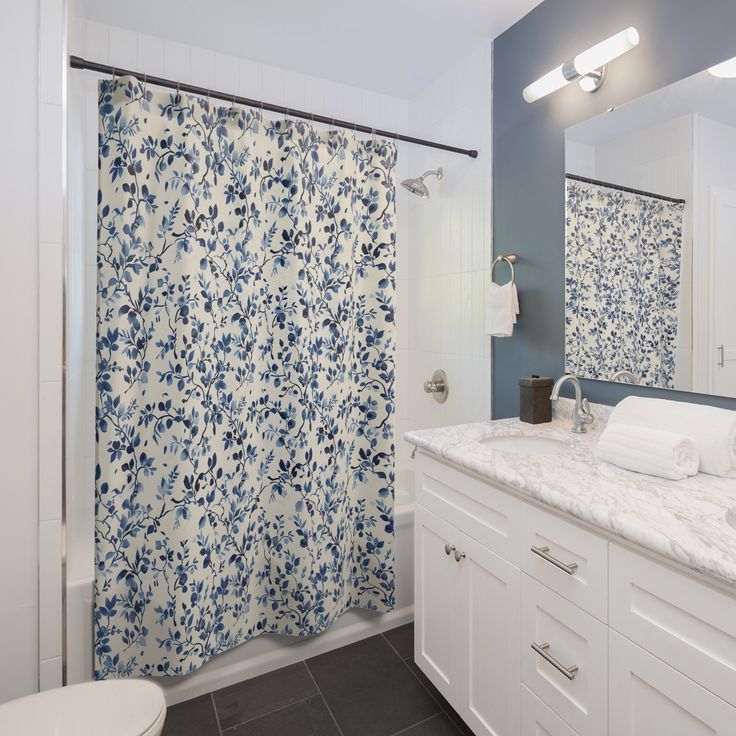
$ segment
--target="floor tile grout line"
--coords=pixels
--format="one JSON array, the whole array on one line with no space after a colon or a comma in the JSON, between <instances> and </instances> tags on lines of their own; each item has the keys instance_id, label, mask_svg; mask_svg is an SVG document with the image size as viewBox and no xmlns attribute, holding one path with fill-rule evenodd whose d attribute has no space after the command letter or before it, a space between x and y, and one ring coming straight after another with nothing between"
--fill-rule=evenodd
<instances>
[{"instance_id":1,"label":"floor tile grout line","mask_svg":"<svg viewBox=\"0 0 736 736\"><path fill-rule=\"evenodd\" d=\"M214 693L212 690L209 694L212 705L214 712L219 734L222 736L223 732L220 722L219 715L215 701L214 697Z\"/></svg>"},{"instance_id":2,"label":"floor tile grout line","mask_svg":"<svg viewBox=\"0 0 736 736\"><path fill-rule=\"evenodd\" d=\"M224 736L225 732L238 727L275 714L283 710L303 703L317 696L322 696L318 689L318 692L309 695L305 697L271 709L252 717L229 726L223 731L221 727L221 736ZM218 713L215 705L216 714ZM219 713L218 716L218 725L219 723ZM242 682L248 682L246 680Z\"/></svg>"},{"instance_id":3,"label":"floor tile grout line","mask_svg":"<svg viewBox=\"0 0 736 736\"><path fill-rule=\"evenodd\" d=\"M427 722L435 718L437 718L444 714L440 711L439 713L435 713L429 716L399 730L389 736L398 736L409 730Z\"/></svg>"},{"instance_id":4,"label":"floor tile grout line","mask_svg":"<svg viewBox=\"0 0 736 736\"><path fill-rule=\"evenodd\" d=\"M441 701L438 700L432 692L417 675L416 673L408 663L411 657L402 660L402 661L411 674L424 689L440 710L440 713L445 715L458 733L463 734L463 732L444 707Z\"/></svg>"},{"instance_id":5,"label":"floor tile grout line","mask_svg":"<svg viewBox=\"0 0 736 736\"><path fill-rule=\"evenodd\" d=\"M337 729L340 736L344 736L342 729L316 680L311 670L308 665L306 660L302 660L304 666L311 678L315 686Z\"/></svg>"}]
</instances>

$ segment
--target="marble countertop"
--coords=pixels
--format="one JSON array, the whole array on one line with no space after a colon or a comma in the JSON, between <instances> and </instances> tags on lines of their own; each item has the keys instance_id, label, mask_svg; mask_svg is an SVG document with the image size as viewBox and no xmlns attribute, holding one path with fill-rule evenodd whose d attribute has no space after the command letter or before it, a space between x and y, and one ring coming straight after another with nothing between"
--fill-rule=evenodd
<instances>
[{"instance_id":1,"label":"marble countertop","mask_svg":"<svg viewBox=\"0 0 736 736\"><path fill-rule=\"evenodd\" d=\"M660 554L699 572L736 586L736 481L703 474L675 482L628 471L595 459L594 450L611 408L593 405L596 422L586 435L571 435L569 413L572 400L560 400L552 422L538 425L523 424L519 419L508 419L407 432L404 439L423 451L509 487L523 495L596 526L602 530ZM561 438L568 444L557 454L533 455L504 452L481 443L486 437L521 433Z\"/></svg>"}]
</instances>

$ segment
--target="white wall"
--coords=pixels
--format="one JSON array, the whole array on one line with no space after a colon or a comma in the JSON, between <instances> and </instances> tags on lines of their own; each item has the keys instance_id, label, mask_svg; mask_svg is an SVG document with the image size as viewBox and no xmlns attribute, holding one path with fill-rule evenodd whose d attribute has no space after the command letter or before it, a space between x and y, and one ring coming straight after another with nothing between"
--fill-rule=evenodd
<instances>
[{"instance_id":1,"label":"white wall","mask_svg":"<svg viewBox=\"0 0 736 736\"><path fill-rule=\"evenodd\" d=\"M442 165L445 172L441 183L432 177L426 181L432 196L427 200L411 196L408 209L410 238L408 272L408 335L401 341L400 364L406 364L408 407L407 428L421 428L490 419L490 338L484 334L484 299L490 279L491 234L491 42L470 51L467 56L409 102L409 123L412 134L480 151L477 160L415 146L408 151L412 177ZM438 367L448 373L449 397L442 405L423 392L423 384ZM404 442L398 457L410 452ZM498 273L500 282L508 277L508 272ZM523 294L523 275L519 279Z\"/></svg>"},{"instance_id":2,"label":"white wall","mask_svg":"<svg viewBox=\"0 0 736 736\"><path fill-rule=\"evenodd\" d=\"M0 542L0 580L3 586L0 601L0 702L36 691L38 684L38 556L37 437L38 421L38 241L37 215L38 159L37 150L39 91L38 36L39 14L38 2L16 3L4 12L0 32L0 65L5 71L3 82L4 105L0 121L0 147L3 172L0 183L0 307L4 316L3 335L3 358L0 362L0 410L3 420L0 426L0 463L3 473L0 505L4 522Z\"/></svg>"}]
</instances>

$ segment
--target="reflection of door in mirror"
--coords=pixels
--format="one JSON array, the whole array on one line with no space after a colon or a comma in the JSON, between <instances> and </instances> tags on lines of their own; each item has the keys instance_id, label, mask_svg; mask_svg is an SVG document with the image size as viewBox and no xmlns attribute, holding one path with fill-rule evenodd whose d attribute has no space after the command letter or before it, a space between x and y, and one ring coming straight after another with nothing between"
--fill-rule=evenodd
<instances>
[{"instance_id":1,"label":"reflection of door in mirror","mask_svg":"<svg viewBox=\"0 0 736 736\"><path fill-rule=\"evenodd\" d=\"M711 378L710 393L736 397L736 189L712 188L711 193L711 219L712 297L710 306L713 317L712 342L711 349L707 352Z\"/></svg>"}]
</instances>

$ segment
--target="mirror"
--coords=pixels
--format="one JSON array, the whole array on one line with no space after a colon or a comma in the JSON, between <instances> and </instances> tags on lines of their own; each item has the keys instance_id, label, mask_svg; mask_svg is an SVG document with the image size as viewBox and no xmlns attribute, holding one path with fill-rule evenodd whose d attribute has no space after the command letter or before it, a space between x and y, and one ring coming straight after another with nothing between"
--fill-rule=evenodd
<instances>
[{"instance_id":1,"label":"mirror","mask_svg":"<svg viewBox=\"0 0 736 736\"><path fill-rule=\"evenodd\" d=\"M715 77L707 70L565 130L566 185L565 190L565 370L580 377L736 397L736 77Z\"/></svg>"}]
</instances>

